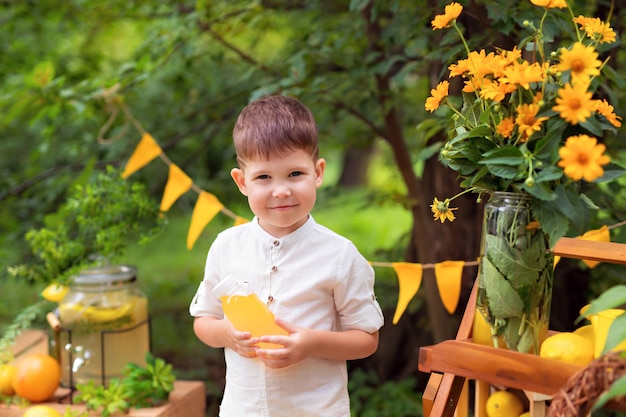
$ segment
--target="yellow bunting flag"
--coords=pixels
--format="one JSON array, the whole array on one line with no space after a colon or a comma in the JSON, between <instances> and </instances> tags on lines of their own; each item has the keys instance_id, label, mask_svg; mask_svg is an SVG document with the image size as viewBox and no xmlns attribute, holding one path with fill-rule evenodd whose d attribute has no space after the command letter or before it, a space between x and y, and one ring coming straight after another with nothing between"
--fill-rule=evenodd
<instances>
[{"instance_id":1,"label":"yellow bunting flag","mask_svg":"<svg viewBox=\"0 0 626 417\"><path fill-rule=\"evenodd\" d=\"M393 262L391 265L396 273L399 283L399 294L395 313L393 319L393 324L397 324L400 318L406 309L411 300L417 292L421 284L423 272L422 264L418 264L403 262Z\"/></svg>"},{"instance_id":2,"label":"yellow bunting flag","mask_svg":"<svg viewBox=\"0 0 626 417\"><path fill-rule=\"evenodd\" d=\"M126 179L136 171L142 168L162 153L162 150L149 133L143 133L142 138L129 159L122 174L122 178Z\"/></svg>"},{"instance_id":3,"label":"yellow bunting flag","mask_svg":"<svg viewBox=\"0 0 626 417\"><path fill-rule=\"evenodd\" d=\"M250 222L249 221L249 220L240 216L236 216L234 224L234 226L236 226Z\"/></svg>"},{"instance_id":4,"label":"yellow bunting flag","mask_svg":"<svg viewBox=\"0 0 626 417\"><path fill-rule=\"evenodd\" d=\"M187 238L187 248L191 250L202 231L206 226L224 206L213 194L203 191L199 195L195 206L193 212Z\"/></svg>"},{"instance_id":5,"label":"yellow bunting flag","mask_svg":"<svg viewBox=\"0 0 626 417\"><path fill-rule=\"evenodd\" d=\"M434 269L437 285L442 303L447 311L451 314L453 314L457 307L460 296L462 277L462 273L465 263L464 261L446 261L435 264Z\"/></svg>"},{"instance_id":6,"label":"yellow bunting flag","mask_svg":"<svg viewBox=\"0 0 626 417\"><path fill-rule=\"evenodd\" d=\"M610 242L610 233L607 226L603 226L599 229L588 231L578 238L580 239L598 242ZM601 262L597 261L587 260L583 259L582 261L590 268L593 268Z\"/></svg>"},{"instance_id":7,"label":"yellow bunting flag","mask_svg":"<svg viewBox=\"0 0 626 417\"><path fill-rule=\"evenodd\" d=\"M192 179L183 172L179 167L172 163L169 167L169 174L168 179L161 202L160 210L165 212L168 211L173 204L179 197L190 189L192 185Z\"/></svg>"}]
</instances>

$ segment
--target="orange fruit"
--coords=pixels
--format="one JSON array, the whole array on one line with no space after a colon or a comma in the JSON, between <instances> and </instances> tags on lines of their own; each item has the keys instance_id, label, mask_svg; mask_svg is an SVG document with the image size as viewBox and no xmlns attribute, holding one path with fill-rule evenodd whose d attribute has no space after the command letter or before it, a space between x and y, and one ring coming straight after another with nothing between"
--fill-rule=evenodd
<instances>
[{"instance_id":1,"label":"orange fruit","mask_svg":"<svg viewBox=\"0 0 626 417\"><path fill-rule=\"evenodd\" d=\"M16 371L15 365L8 364L0 365L0 394L6 396L10 396L14 395L14 390L12 386L13 381Z\"/></svg>"},{"instance_id":2,"label":"orange fruit","mask_svg":"<svg viewBox=\"0 0 626 417\"><path fill-rule=\"evenodd\" d=\"M63 415L58 411L50 406L44 405L37 405L28 408L22 416L23 417L60 417Z\"/></svg>"},{"instance_id":3,"label":"orange fruit","mask_svg":"<svg viewBox=\"0 0 626 417\"><path fill-rule=\"evenodd\" d=\"M50 399L60 384L61 372L59 362L54 358L46 354L31 354L21 359L16 366L16 371L12 386L16 395L31 402L40 402Z\"/></svg>"}]
</instances>

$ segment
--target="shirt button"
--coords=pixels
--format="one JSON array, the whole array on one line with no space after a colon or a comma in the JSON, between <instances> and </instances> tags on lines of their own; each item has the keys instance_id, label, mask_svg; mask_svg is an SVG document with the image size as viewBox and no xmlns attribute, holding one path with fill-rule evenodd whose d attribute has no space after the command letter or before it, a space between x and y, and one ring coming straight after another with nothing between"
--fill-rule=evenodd
<instances>
[{"instance_id":1,"label":"shirt button","mask_svg":"<svg viewBox=\"0 0 626 417\"><path fill-rule=\"evenodd\" d=\"M280 241L276 240L274 242L273 240L273 245L276 247L280 245Z\"/></svg>"},{"instance_id":2,"label":"shirt button","mask_svg":"<svg viewBox=\"0 0 626 417\"><path fill-rule=\"evenodd\" d=\"M278 270L277 266L272 266L271 268L272 272L276 272Z\"/></svg>"},{"instance_id":3,"label":"shirt button","mask_svg":"<svg viewBox=\"0 0 626 417\"><path fill-rule=\"evenodd\" d=\"M267 303L271 303L274 299L273 296L269 295L271 296L268 296L267 301Z\"/></svg>"}]
</instances>

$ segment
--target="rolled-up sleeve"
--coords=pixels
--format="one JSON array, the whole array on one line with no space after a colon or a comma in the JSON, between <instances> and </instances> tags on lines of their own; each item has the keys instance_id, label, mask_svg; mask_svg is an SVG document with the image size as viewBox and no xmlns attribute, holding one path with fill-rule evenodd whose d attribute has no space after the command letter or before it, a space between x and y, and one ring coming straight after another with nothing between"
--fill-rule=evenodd
<instances>
[{"instance_id":1,"label":"rolled-up sleeve","mask_svg":"<svg viewBox=\"0 0 626 417\"><path fill-rule=\"evenodd\" d=\"M345 257L347 261L340 275L340 279L334 291L335 304L339 315L342 330L358 329L372 334L384 325L384 317L374 292L374 270L365 259L361 256L353 245L349 243Z\"/></svg>"}]
</instances>

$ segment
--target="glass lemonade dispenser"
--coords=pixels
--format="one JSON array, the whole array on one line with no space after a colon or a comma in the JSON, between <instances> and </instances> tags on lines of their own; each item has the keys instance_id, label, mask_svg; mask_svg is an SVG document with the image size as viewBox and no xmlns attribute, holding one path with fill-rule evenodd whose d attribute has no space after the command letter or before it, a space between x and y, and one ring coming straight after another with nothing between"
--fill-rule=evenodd
<instances>
[{"instance_id":1,"label":"glass lemonade dispenser","mask_svg":"<svg viewBox=\"0 0 626 417\"><path fill-rule=\"evenodd\" d=\"M104 265L84 270L81 274L73 278L70 284L68 293L59 304L58 314L61 327L57 336L57 349L62 369L62 386L74 388L78 385L92 381L97 385L107 385L112 378L122 379L124 369L129 362L144 366L146 353L150 351L150 324L147 299L137 287L136 267L127 265Z\"/></svg>"}]
</instances>

